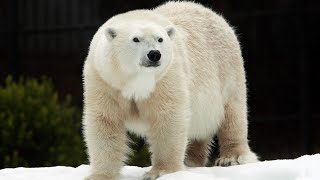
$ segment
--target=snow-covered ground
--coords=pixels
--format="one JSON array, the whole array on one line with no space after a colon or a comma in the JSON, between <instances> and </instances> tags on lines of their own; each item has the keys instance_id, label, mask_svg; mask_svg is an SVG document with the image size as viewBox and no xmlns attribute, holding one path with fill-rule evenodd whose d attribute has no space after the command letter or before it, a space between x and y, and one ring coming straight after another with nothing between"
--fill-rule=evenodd
<instances>
[{"instance_id":1,"label":"snow-covered ground","mask_svg":"<svg viewBox=\"0 0 320 180\"><path fill-rule=\"evenodd\" d=\"M267 161L251 164L228 167L214 167L188 168L187 170L165 175L158 179L161 180L181 180L179 179L188 180L320 180L320 154L309 156L305 156L292 160L281 160ZM0 170L0 180L80 180L89 174L89 165L82 165L76 168L59 166L57 167L29 168L18 168L4 169ZM132 180L141 179L144 173L151 169L150 167L144 168L129 166L124 166L121 172L121 180Z\"/></svg>"}]
</instances>

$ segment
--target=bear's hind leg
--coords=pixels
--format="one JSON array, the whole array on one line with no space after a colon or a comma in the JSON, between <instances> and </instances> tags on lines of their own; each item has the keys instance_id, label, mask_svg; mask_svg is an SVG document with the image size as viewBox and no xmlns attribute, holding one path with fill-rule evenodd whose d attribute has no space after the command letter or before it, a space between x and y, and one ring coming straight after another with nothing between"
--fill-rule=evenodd
<instances>
[{"instance_id":1,"label":"bear's hind leg","mask_svg":"<svg viewBox=\"0 0 320 180\"><path fill-rule=\"evenodd\" d=\"M204 140L191 140L187 148L185 161L185 165L189 167L203 167L206 165L209 154L209 148L210 140L212 139L208 139Z\"/></svg>"},{"instance_id":2,"label":"bear's hind leg","mask_svg":"<svg viewBox=\"0 0 320 180\"><path fill-rule=\"evenodd\" d=\"M233 165L244 164L253 162L257 162L257 156L250 149L247 138L247 123L246 106L244 102L243 103L235 101L234 102L228 103L225 107L225 118L222 122L221 126L218 131L218 137L220 149L220 154L218 158L215 163L215 165L222 166L228 166Z\"/></svg>"}]
</instances>

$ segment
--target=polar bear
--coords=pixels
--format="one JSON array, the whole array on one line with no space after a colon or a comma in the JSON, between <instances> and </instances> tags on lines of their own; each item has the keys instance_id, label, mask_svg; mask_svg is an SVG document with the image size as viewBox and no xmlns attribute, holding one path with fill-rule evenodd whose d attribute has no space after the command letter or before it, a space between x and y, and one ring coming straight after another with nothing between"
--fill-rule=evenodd
<instances>
[{"instance_id":1,"label":"polar bear","mask_svg":"<svg viewBox=\"0 0 320 180\"><path fill-rule=\"evenodd\" d=\"M83 121L85 141L87 145L91 171L87 179L118 179L121 167L129 150L127 146L126 130L131 131L146 138L152 154L152 169L144 175L144 179L155 179L162 175L184 169L185 165L193 167L204 166L207 160L210 142L213 136L217 135L220 147L220 155L216 161L216 165L225 166L256 162L258 157L249 149L247 137L247 115L245 70L238 40L233 30L223 18L202 5L190 2L169 2L152 10L136 10L114 16L101 26L93 37L83 71L84 89L84 114Z\"/></svg>"}]
</instances>

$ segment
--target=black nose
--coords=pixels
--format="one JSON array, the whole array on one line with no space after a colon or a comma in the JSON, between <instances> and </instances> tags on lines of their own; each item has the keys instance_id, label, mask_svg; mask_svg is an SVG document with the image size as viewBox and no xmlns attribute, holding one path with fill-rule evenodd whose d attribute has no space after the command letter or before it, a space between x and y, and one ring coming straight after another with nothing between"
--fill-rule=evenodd
<instances>
[{"instance_id":1,"label":"black nose","mask_svg":"<svg viewBox=\"0 0 320 180\"><path fill-rule=\"evenodd\" d=\"M156 50L151 50L147 55L150 61L156 62L160 60L161 56L161 55L160 51Z\"/></svg>"}]
</instances>

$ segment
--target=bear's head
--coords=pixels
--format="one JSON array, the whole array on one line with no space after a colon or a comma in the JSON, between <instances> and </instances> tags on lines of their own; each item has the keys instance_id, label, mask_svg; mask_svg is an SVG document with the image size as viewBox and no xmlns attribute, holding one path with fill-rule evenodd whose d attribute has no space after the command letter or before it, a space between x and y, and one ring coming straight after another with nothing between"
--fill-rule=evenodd
<instances>
[{"instance_id":1,"label":"bear's head","mask_svg":"<svg viewBox=\"0 0 320 180\"><path fill-rule=\"evenodd\" d=\"M94 50L94 63L96 68L103 79L109 84L115 88L121 90L124 96L128 98L137 97L137 99L148 96L153 90L155 86L155 81L163 75L172 61L173 55L174 41L176 33L175 27L170 23L163 23L159 24L154 21L149 19L145 20L137 20L127 19L123 20L121 17L115 18L101 27L97 36L97 43L93 43Z\"/></svg>"},{"instance_id":2,"label":"bear's head","mask_svg":"<svg viewBox=\"0 0 320 180\"><path fill-rule=\"evenodd\" d=\"M106 50L109 57L108 58L115 66L112 68L120 68L119 70L126 74L130 75L138 73L142 71L148 71L146 72L155 71L162 71L170 62L172 58L173 48L173 41L175 33L175 28L172 26L163 27L154 23L147 22L129 22L125 24L118 24L113 26L111 25L105 29L104 33L108 46Z\"/></svg>"}]
</instances>

